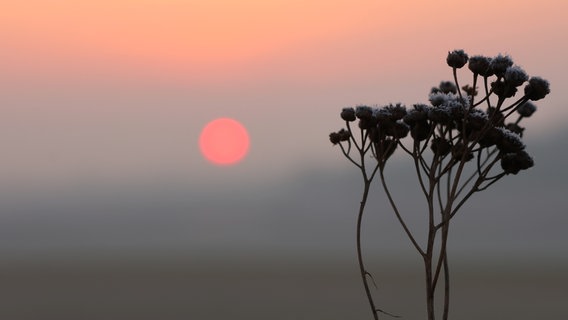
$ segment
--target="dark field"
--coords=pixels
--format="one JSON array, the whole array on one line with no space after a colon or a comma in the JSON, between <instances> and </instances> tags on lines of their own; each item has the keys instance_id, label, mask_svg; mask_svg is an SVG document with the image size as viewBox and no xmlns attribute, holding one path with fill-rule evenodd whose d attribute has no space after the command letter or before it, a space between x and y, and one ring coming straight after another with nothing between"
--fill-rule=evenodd
<instances>
[{"instance_id":1,"label":"dark field","mask_svg":"<svg viewBox=\"0 0 568 320\"><path fill-rule=\"evenodd\" d=\"M255 262L224 263L218 262L201 263L189 262L100 262L94 263L3 263L0 268L0 319L18 320L31 319L161 319L231 319L264 320L323 319L332 320L371 319L355 265L331 263L311 264L296 262L277 263ZM537 267L517 264L495 266L488 264L477 267L457 264L453 266L451 319L469 320L488 319L568 319L568 273L565 266L551 265ZM425 319L421 270L402 265L393 265L386 267L376 264L370 267L380 289L377 293L379 307L407 319Z\"/></svg>"}]
</instances>

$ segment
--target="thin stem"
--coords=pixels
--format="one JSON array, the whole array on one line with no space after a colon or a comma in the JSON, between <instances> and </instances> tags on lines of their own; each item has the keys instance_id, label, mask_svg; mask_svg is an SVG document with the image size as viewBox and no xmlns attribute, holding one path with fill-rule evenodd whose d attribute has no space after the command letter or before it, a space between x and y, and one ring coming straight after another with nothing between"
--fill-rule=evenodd
<instances>
[{"instance_id":1,"label":"thin stem","mask_svg":"<svg viewBox=\"0 0 568 320\"><path fill-rule=\"evenodd\" d=\"M448 320L449 313L450 291L450 280L449 269L449 265L447 257L447 251L444 251L444 303L443 316L443 320Z\"/></svg>"},{"instance_id":2,"label":"thin stem","mask_svg":"<svg viewBox=\"0 0 568 320\"><path fill-rule=\"evenodd\" d=\"M357 253L359 268L365 291L367 298L375 320L378 320L379 318L369 286L367 276L368 272L366 270L364 265L363 258L361 242L362 220L365 207L370 187L371 181L367 179L366 175L363 170L364 185L364 189L362 199L360 205L357 221L356 243L357 249Z\"/></svg>"},{"instance_id":3,"label":"thin stem","mask_svg":"<svg viewBox=\"0 0 568 320\"><path fill-rule=\"evenodd\" d=\"M457 74L457 68L453 67L453 75L454 79L460 99L464 100L463 99L460 87L459 86Z\"/></svg>"},{"instance_id":4,"label":"thin stem","mask_svg":"<svg viewBox=\"0 0 568 320\"><path fill-rule=\"evenodd\" d=\"M403 228L407 236L410 240L417 251L423 256L426 255L424 251L417 242L408 227L401 215L398 209L387 186L386 181L384 175L384 166L379 169L380 178L384 190L388 198L390 204L399 222Z\"/></svg>"}]
</instances>

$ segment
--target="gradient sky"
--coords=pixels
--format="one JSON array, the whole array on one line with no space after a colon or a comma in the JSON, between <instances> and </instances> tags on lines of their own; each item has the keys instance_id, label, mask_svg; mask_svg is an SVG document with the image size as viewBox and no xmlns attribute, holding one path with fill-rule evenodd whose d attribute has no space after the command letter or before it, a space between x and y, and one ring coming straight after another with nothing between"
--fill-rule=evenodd
<instances>
[{"instance_id":1,"label":"gradient sky","mask_svg":"<svg viewBox=\"0 0 568 320\"><path fill-rule=\"evenodd\" d=\"M568 45L566 41L568 2L561 0L412 1L408 0L222 0L115 0L111 1L31 0L0 3L0 110L0 143L3 149L0 170L1 192L21 198L61 190L106 186L127 190L134 185L160 183L189 185L188 191L218 184L256 188L316 166L321 169L347 168L347 164L327 142L327 133L341 127L337 112L343 107L361 104L407 103L424 102L431 87L452 75L444 60L448 51L461 48L470 54L508 54L531 75L542 76L551 82L552 95L538 103L539 111L528 123L527 135L543 141L563 132L568 94L563 87L568 81ZM219 167L210 164L198 153L198 134L207 122L218 117L233 117L248 127L252 142L249 156L237 166Z\"/></svg>"}]
</instances>

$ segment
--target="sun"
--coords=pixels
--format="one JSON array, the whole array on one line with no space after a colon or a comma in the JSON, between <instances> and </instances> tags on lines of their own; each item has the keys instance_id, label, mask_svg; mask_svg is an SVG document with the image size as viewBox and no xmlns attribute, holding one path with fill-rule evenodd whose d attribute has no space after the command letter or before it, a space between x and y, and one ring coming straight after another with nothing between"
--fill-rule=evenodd
<instances>
[{"instance_id":1,"label":"sun","mask_svg":"<svg viewBox=\"0 0 568 320\"><path fill-rule=\"evenodd\" d=\"M230 118L218 118L208 123L201 132L199 139L199 143L200 149L204 157L213 164L222 165L229 165L234 164L242 160L246 155L249 149L250 141L248 133L246 129L242 124L235 120Z\"/></svg>"}]
</instances>

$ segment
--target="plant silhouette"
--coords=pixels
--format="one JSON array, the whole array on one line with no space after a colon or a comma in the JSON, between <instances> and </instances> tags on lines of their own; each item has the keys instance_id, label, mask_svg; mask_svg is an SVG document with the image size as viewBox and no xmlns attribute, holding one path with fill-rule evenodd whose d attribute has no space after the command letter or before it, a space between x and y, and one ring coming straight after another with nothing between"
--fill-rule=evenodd
<instances>
[{"instance_id":1,"label":"plant silhouette","mask_svg":"<svg viewBox=\"0 0 568 320\"><path fill-rule=\"evenodd\" d=\"M423 261L425 274L427 315L429 320L434 320L436 316L435 296L442 278L444 283L443 292L442 319L447 320L449 316L450 296L450 275L447 247L449 231L452 220L466 201L474 194L485 190L504 177L517 174L534 166L533 159L527 152L522 140L524 129L520 124L522 120L531 116L536 110L535 102L550 93L549 82L539 77L530 77L507 56L501 55L492 58L479 55L470 57L462 50L455 50L448 53L446 61L453 74L453 81L443 81L431 90L428 104L414 104L410 109L401 104L391 104L379 107L361 106L344 108L339 115L345 123L345 127L328 135L332 144L338 146L345 157L360 170L364 187L358 212L356 241L359 269L370 308L375 320L382 314L397 317L378 308L369 287L370 273L365 267L361 243L362 220L372 181L377 177L404 232ZM427 241L421 244L410 229L393 198L384 174L387 162L397 149L411 158L418 183L425 200ZM458 71L467 65L471 75L471 85L459 86ZM514 98L523 85L521 98Z\"/></svg>"}]
</instances>

